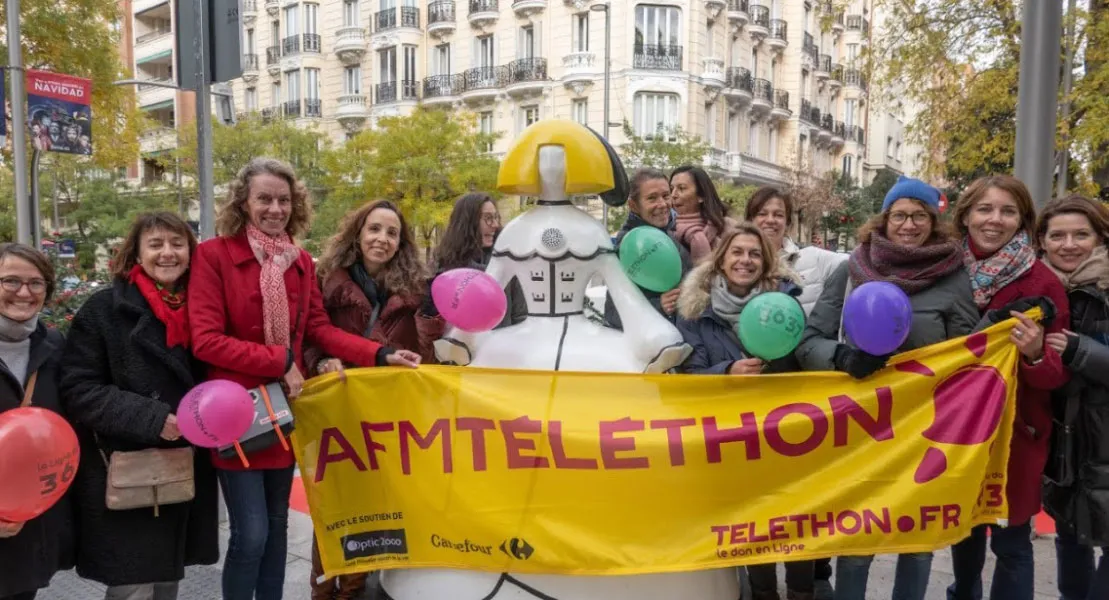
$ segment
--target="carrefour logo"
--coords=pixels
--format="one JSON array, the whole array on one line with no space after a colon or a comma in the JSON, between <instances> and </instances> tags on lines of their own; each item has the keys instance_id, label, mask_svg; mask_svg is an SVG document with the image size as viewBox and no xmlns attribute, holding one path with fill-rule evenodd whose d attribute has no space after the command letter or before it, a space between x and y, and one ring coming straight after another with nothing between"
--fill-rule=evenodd
<instances>
[{"instance_id":1,"label":"carrefour logo","mask_svg":"<svg viewBox=\"0 0 1109 600\"><path fill-rule=\"evenodd\" d=\"M353 534L342 537L341 541L345 560L350 560L374 556L390 554L408 554L406 535L404 528L395 530L380 530Z\"/></svg>"}]
</instances>

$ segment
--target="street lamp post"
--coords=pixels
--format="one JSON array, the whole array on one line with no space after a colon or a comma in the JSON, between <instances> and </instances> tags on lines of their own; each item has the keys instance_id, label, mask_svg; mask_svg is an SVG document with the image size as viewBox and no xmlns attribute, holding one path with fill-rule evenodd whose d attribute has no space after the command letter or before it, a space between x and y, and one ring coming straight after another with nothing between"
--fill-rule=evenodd
<instances>
[{"instance_id":1,"label":"street lamp post","mask_svg":"<svg viewBox=\"0 0 1109 600\"><path fill-rule=\"evenodd\" d=\"M601 12L605 13L605 36L604 59L603 124L602 134L606 142L609 137L610 117L611 61L610 57L611 45L611 17L610 2L590 6L590 11ZM602 203L602 222L607 232L609 220L608 216L609 210L607 203Z\"/></svg>"},{"instance_id":2,"label":"street lamp post","mask_svg":"<svg viewBox=\"0 0 1109 600\"><path fill-rule=\"evenodd\" d=\"M16 236L18 242L27 244L32 242L34 207L29 205L27 162L25 132L26 123L24 102L25 98L25 91L20 24L20 0L6 0L7 17L8 69L11 74L11 102L14 180L15 188Z\"/></svg>"},{"instance_id":3,"label":"street lamp post","mask_svg":"<svg viewBox=\"0 0 1109 600\"><path fill-rule=\"evenodd\" d=\"M1058 102L1062 9L1062 2L1024 2L1022 16L1020 66L1016 123L1016 142L1014 162L1014 175L1025 183L1032 195L1034 201L1040 208L1050 199L1052 190L1052 171L1057 164L1054 152Z\"/></svg>"}]
</instances>

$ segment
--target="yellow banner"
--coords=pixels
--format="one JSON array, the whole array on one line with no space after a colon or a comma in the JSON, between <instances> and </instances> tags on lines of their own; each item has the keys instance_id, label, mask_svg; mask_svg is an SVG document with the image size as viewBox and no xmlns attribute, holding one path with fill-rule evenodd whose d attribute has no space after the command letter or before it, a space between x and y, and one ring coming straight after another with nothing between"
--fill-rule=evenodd
<instances>
[{"instance_id":1,"label":"yellow banner","mask_svg":"<svg viewBox=\"0 0 1109 600\"><path fill-rule=\"evenodd\" d=\"M500 572L568 574L626 574L677 571L831 556L935 550L959 541L977 524L1005 522L1007 508L1003 492L1013 414L1017 352L1008 339L1012 320L986 331L897 356L885 370L861 382L835 372L744 377L536 372L439 367L408 370L381 368L350 371L345 384L333 375L313 380L294 406L297 427L293 439L326 572L330 575L389 568L441 567Z\"/></svg>"}]
</instances>

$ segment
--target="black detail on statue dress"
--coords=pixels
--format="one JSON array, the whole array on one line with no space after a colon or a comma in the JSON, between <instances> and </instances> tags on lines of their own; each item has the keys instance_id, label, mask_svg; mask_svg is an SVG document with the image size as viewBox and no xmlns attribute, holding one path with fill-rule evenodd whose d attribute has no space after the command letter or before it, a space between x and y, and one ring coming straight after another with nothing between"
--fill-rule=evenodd
<instances>
[{"instance_id":1,"label":"black detail on statue dress","mask_svg":"<svg viewBox=\"0 0 1109 600\"><path fill-rule=\"evenodd\" d=\"M556 362L553 370L558 371L560 367L561 359L564 348L564 343L568 330L569 317L563 317L563 329L559 339L556 355Z\"/></svg>"},{"instance_id":2,"label":"black detail on statue dress","mask_svg":"<svg viewBox=\"0 0 1109 600\"><path fill-rule=\"evenodd\" d=\"M571 251L554 258L541 257L548 262L559 262L573 258L583 261L590 261L604 254L615 254L615 250L611 248L599 248L588 255L579 255ZM508 251L494 251L491 256L499 258L506 258L518 262L524 262L541 256L538 251L534 251L522 256L518 256L513 254Z\"/></svg>"},{"instance_id":3,"label":"black detail on statue dress","mask_svg":"<svg viewBox=\"0 0 1109 600\"><path fill-rule=\"evenodd\" d=\"M573 203L568 199L561 200L537 200L536 203L537 206L553 206L570 205Z\"/></svg>"}]
</instances>

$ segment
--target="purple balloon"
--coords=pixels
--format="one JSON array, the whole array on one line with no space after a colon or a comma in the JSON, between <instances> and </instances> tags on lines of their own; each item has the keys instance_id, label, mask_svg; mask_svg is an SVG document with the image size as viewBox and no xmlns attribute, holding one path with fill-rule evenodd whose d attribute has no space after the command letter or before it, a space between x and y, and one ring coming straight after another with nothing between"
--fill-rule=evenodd
<instances>
[{"instance_id":1,"label":"purple balloon","mask_svg":"<svg viewBox=\"0 0 1109 600\"><path fill-rule=\"evenodd\" d=\"M872 355L885 355L894 353L907 339L911 327L913 314L910 300L907 294L894 284L886 282L868 282L855 289L845 301L843 309L843 325L847 338L858 348Z\"/></svg>"},{"instance_id":2,"label":"purple balloon","mask_svg":"<svg viewBox=\"0 0 1109 600\"><path fill-rule=\"evenodd\" d=\"M211 380L200 384L191 389L182 399L177 410L177 425L183 436L190 442L199 447L213 448L232 444L248 431L254 418L253 400L249 392L240 384L226 380Z\"/></svg>"}]
</instances>

